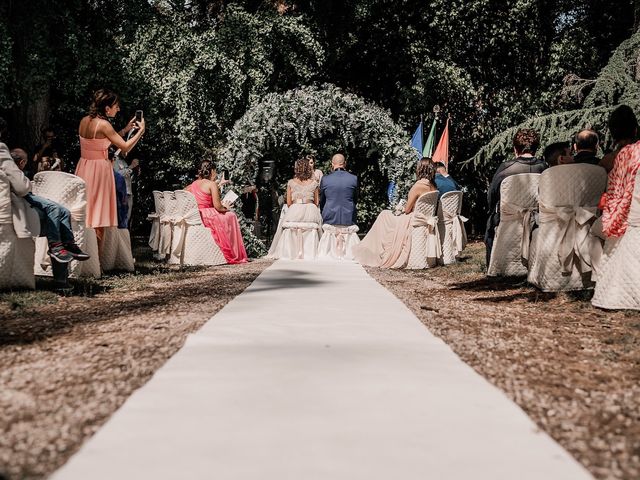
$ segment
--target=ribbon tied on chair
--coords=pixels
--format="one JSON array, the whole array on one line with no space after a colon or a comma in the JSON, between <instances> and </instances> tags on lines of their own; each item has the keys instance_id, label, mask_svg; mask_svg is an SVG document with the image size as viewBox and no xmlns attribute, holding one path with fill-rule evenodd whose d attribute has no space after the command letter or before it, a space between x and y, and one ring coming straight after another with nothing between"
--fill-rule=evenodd
<instances>
[{"instance_id":1,"label":"ribbon tied on chair","mask_svg":"<svg viewBox=\"0 0 640 480\"><path fill-rule=\"evenodd\" d=\"M523 206L508 202L502 202L500 206L500 222L506 222L513 221L522 222L523 230L521 241L521 257L527 264L528 262L530 251L531 233L533 229L534 219L534 215L538 210L538 206Z\"/></svg>"},{"instance_id":2,"label":"ribbon tied on chair","mask_svg":"<svg viewBox=\"0 0 640 480\"><path fill-rule=\"evenodd\" d=\"M426 227L427 232L426 249L426 254L427 258L435 258L440 259L442 256L442 250L438 226L438 216L429 216L419 212L414 212L411 221L411 226L415 228L418 227Z\"/></svg>"},{"instance_id":3,"label":"ribbon tied on chair","mask_svg":"<svg viewBox=\"0 0 640 480\"><path fill-rule=\"evenodd\" d=\"M455 253L457 255L464 250L467 243L467 238L466 231L463 224L469 219L455 212L448 211L443 209L442 212L445 226L450 224L452 228L452 237Z\"/></svg>"},{"instance_id":4,"label":"ribbon tied on chair","mask_svg":"<svg viewBox=\"0 0 640 480\"><path fill-rule=\"evenodd\" d=\"M178 240L172 254L180 258L180 263L182 266L183 256L182 254L186 239L187 233L189 226L192 226L201 224L200 215L198 211L193 210L182 216L176 216L171 219L171 222L173 226L173 232L174 238L178 238Z\"/></svg>"},{"instance_id":5,"label":"ribbon tied on chair","mask_svg":"<svg viewBox=\"0 0 640 480\"><path fill-rule=\"evenodd\" d=\"M174 217L166 214L161 214L159 218L160 226L159 253L166 255L171 253L171 248L172 226L174 222Z\"/></svg>"},{"instance_id":6,"label":"ribbon tied on chair","mask_svg":"<svg viewBox=\"0 0 640 480\"><path fill-rule=\"evenodd\" d=\"M159 222L160 224L159 217L157 213L153 212L153 213L148 214L147 219L152 222L150 235L149 238L148 243L152 250L157 251L159 247Z\"/></svg>"},{"instance_id":7,"label":"ribbon tied on chair","mask_svg":"<svg viewBox=\"0 0 640 480\"><path fill-rule=\"evenodd\" d=\"M296 259L304 259L304 235L307 231L318 230L319 226L318 224L309 222L289 222L285 221L283 224L283 229L287 229L293 232L295 237L296 251Z\"/></svg>"},{"instance_id":8,"label":"ribbon tied on chair","mask_svg":"<svg viewBox=\"0 0 640 480\"><path fill-rule=\"evenodd\" d=\"M569 206L547 207L540 203L539 223L558 222L561 232L558 250L558 258L564 274L571 274L576 260L582 273L591 272L593 263L592 257L594 245L591 240L597 238L589 235L589 230L596 217L597 207Z\"/></svg>"}]
</instances>

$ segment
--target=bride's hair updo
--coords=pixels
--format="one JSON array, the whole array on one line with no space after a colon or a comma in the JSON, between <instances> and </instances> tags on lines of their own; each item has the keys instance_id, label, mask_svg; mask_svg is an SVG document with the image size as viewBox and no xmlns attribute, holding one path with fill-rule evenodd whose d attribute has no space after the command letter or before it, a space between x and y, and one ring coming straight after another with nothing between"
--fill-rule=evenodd
<instances>
[{"instance_id":1,"label":"bride's hair updo","mask_svg":"<svg viewBox=\"0 0 640 480\"><path fill-rule=\"evenodd\" d=\"M201 161L198 171L197 176L200 179L210 179L212 172L216 170L216 166L211 159L205 159Z\"/></svg>"},{"instance_id":2,"label":"bride's hair updo","mask_svg":"<svg viewBox=\"0 0 640 480\"><path fill-rule=\"evenodd\" d=\"M108 89L100 89L93 93L92 101L89 107L89 115L93 118L98 117L96 116L106 117L106 108L111 107L120 102L119 96L115 93Z\"/></svg>"},{"instance_id":3,"label":"bride's hair updo","mask_svg":"<svg viewBox=\"0 0 640 480\"><path fill-rule=\"evenodd\" d=\"M429 158L425 157L418 162L416 170L416 175L418 180L423 179L427 180L433 185L435 185L436 166L434 162Z\"/></svg>"},{"instance_id":4,"label":"bride's hair updo","mask_svg":"<svg viewBox=\"0 0 640 480\"><path fill-rule=\"evenodd\" d=\"M305 181L311 179L313 175L313 170L310 164L308 155L303 157L295 161L294 172L294 177L302 181Z\"/></svg>"}]
</instances>

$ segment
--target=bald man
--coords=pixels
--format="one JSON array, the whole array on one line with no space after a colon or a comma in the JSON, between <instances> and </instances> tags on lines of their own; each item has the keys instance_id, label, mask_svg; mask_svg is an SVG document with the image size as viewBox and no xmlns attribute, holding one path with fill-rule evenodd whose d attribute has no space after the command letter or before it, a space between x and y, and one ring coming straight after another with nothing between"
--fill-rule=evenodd
<instances>
[{"instance_id":1,"label":"bald man","mask_svg":"<svg viewBox=\"0 0 640 480\"><path fill-rule=\"evenodd\" d=\"M346 171L346 160L343 154L335 154L332 158L332 167L333 171L331 174L323 176L320 185L320 207L322 211L323 222L328 225L345 226L356 225L356 207L358 183L357 177Z\"/></svg>"},{"instance_id":2,"label":"bald man","mask_svg":"<svg viewBox=\"0 0 640 480\"><path fill-rule=\"evenodd\" d=\"M597 133L590 129L584 129L575 136L574 149L576 153L574 156L574 163L585 163L595 165L599 164L600 160L597 156L597 152L599 145L599 138Z\"/></svg>"}]
</instances>

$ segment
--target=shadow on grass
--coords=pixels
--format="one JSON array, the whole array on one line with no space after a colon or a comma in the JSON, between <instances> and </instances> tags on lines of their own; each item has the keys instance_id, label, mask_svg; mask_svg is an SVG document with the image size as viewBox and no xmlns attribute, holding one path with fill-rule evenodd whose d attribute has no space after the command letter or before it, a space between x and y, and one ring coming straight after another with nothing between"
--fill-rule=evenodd
<instances>
[{"instance_id":1,"label":"shadow on grass","mask_svg":"<svg viewBox=\"0 0 640 480\"><path fill-rule=\"evenodd\" d=\"M168 304L201 303L209 299L215 300L230 299L242 292L257 274L239 272L221 277L223 288L214 289L209 281L176 283L181 280L186 280L195 273L205 271L210 267L187 267L169 266L154 261L149 253L134 248L137 260L135 272L111 273L97 279L70 279L71 288L61 293L55 287L52 279L46 277L37 279L37 290L7 292L0 294L0 302L5 302L12 312L0 321L0 345L28 344L68 332L75 325L106 321L118 315L131 315L144 314L159 308L166 308ZM61 295L71 297L94 297L99 294L109 292L118 288L123 294L95 298L91 304L74 304L66 309L55 309ZM302 279L291 278L293 282L304 283ZM38 308L52 303L54 308ZM157 284L150 289L150 279ZM222 265L215 270L230 268ZM158 286L158 280L168 284Z\"/></svg>"},{"instance_id":2,"label":"shadow on grass","mask_svg":"<svg viewBox=\"0 0 640 480\"><path fill-rule=\"evenodd\" d=\"M450 289L453 290L478 291L476 292L486 291L503 290L516 288L520 288L527 285L526 281L526 277L484 277L479 279L471 281L455 283L451 285Z\"/></svg>"}]
</instances>

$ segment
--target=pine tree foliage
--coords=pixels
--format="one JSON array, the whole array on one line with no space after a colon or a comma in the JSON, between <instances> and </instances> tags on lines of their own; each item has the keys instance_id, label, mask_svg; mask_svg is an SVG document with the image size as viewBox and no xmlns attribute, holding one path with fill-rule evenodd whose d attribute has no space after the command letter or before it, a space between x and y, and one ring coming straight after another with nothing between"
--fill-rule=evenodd
<instances>
[{"instance_id":1,"label":"pine tree foliage","mask_svg":"<svg viewBox=\"0 0 640 480\"><path fill-rule=\"evenodd\" d=\"M607 124L610 113L620 104L627 104L636 111L640 111L640 43L640 32L637 32L614 51L608 63L601 71L584 101L582 108L568 111L530 118L516 126L508 129L496 136L473 157L466 162L466 166L479 167L486 172L493 172L499 163L511 155L513 150L512 141L515 132L520 128L534 128L540 133L542 146L559 141L568 141L578 131L583 128L592 128L601 133L603 137L602 145L607 145L610 141Z\"/></svg>"}]
</instances>

